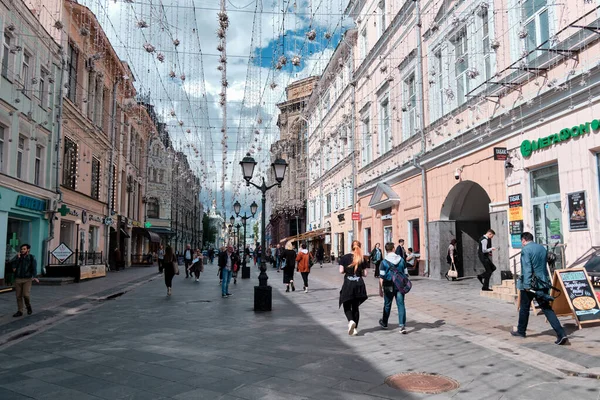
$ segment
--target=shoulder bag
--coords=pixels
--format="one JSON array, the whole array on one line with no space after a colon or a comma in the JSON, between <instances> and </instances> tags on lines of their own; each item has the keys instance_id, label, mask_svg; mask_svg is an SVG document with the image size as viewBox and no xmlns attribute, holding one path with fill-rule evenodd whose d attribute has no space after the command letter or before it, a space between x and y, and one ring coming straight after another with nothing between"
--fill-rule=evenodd
<instances>
[{"instance_id":1,"label":"shoulder bag","mask_svg":"<svg viewBox=\"0 0 600 400\"><path fill-rule=\"evenodd\" d=\"M458 278L458 272L454 263L451 263L451 266L447 273L447 276L451 278Z\"/></svg>"},{"instance_id":2,"label":"shoulder bag","mask_svg":"<svg viewBox=\"0 0 600 400\"><path fill-rule=\"evenodd\" d=\"M179 271L178 261L176 260L174 260L172 261L174 272L175 275L179 275L180 272Z\"/></svg>"}]
</instances>

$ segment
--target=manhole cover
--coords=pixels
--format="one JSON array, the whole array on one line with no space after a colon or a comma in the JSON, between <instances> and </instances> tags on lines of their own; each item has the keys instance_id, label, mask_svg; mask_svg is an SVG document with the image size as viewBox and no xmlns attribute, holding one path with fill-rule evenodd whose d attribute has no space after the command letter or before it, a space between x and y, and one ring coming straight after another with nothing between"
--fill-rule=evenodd
<instances>
[{"instance_id":1,"label":"manhole cover","mask_svg":"<svg viewBox=\"0 0 600 400\"><path fill-rule=\"evenodd\" d=\"M389 376L385 379L385 383L389 386L396 389L411 392L429 394L437 394L454 390L459 388L460 384L456 381L450 378L444 376L424 373L402 373Z\"/></svg>"}]
</instances>

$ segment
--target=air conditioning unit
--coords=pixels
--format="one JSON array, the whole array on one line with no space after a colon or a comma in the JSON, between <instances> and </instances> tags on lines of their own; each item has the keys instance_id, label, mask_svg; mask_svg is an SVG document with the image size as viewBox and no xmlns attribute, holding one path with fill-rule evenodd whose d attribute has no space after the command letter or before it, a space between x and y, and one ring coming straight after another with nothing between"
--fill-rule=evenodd
<instances>
[{"instance_id":1,"label":"air conditioning unit","mask_svg":"<svg viewBox=\"0 0 600 400\"><path fill-rule=\"evenodd\" d=\"M57 212L58 208L58 201L55 199L51 199L47 201L48 207L48 212Z\"/></svg>"}]
</instances>

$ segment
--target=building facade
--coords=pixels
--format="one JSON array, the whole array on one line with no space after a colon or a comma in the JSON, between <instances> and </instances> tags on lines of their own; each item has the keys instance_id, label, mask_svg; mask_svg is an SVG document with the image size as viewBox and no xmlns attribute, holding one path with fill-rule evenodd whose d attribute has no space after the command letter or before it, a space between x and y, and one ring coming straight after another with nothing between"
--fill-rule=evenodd
<instances>
[{"instance_id":1,"label":"building facade","mask_svg":"<svg viewBox=\"0 0 600 400\"><path fill-rule=\"evenodd\" d=\"M176 252L183 253L188 243L195 249L202 247L202 223L203 207L199 200L200 186L199 178L194 173L191 169L186 155L182 152L175 152L173 155L173 164L171 178L172 182L171 215L171 229L174 233L171 239L171 245Z\"/></svg>"},{"instance_id":2,"label":"building facade","mask_svg":"<svg viewBox=\"0 0 600 400\"><path fill-rule=\"evenodd\" d=\"M58 196L57 171L58 106L60 95L61 58L58 46L21 1L0 4L0 28L3 33L2 59L0 75L0 255L0 287L6 283L6 263L14 257L22 244L31 244L31 252L38 261L38 273L42 272L50 237L60 234L49 225Z\"/></svg>"},{"instance_id":3,"label":"building facade","mask_svg":"<svg viewBox=\"0 0 600 400\"><path fill-rule=\"evenodd\" d=\"M308 116L308 173L309 173L307 206L308 210L308 231L325 233L313 239L314 246L323 246L327 254L342 255L349 252L354 235L355 224L352 219L352 212L355 204L354 191L357 162L355 136L353 121L353 105L352 101L354 88L351 84L353 64L352 54L356 37L356 30L348 30L338 45L307 103L306 112Z\"/></svg>"},{"instance_id":4,"label":"building facade","mask_svg":"<svg viewBox=\"0 0 600 400\"><path fill-rule=\"evenodd\" d=\"M301 234L306 228L306 204L307 174L307 137L306 133L307 121L304 113L306 104L319 77L310 77L292 83L286 89L286 101L277 105L280 111L277 122L280 135L279 139L271 145L271 152L273 159L282 158L289 162L285 178L280 189L269 192L269 208L270 243L275 244L287 237Z\"/></svg>"},{"instance_id":5,"label":"building facade","mask_svg":"<svg viewBox=\"0 0 600 400\"><path fill-rule=\"evenodd\" d=\"M500 270L511 268L520 245L519 235L523 230L533 232L537 242L558 247L567 266L598 242L598 159L597 112L598 34L584 26L595 26L598 18L597 4L584 4L498 0L430 3L421 2L351 1L347 11L357 24L358 37L355 49L353 80L356 84L355 113L361 162L356 189L361 220L358 228L367 243L395 241L401 238L421 256L420 273L440 279L448 268L445 261L448 244L453 237L458 241L460 275L475 275L481 268L476 256L477 240L490 227L496 231L494 261Z\"/></svg>"}]
</instances>

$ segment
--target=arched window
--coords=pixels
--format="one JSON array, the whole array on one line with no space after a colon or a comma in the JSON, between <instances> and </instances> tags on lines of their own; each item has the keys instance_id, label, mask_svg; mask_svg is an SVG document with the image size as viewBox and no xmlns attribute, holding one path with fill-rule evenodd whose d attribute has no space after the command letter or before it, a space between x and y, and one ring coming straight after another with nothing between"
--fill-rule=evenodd
<instances>
[{"instance_id":1,"label":"arched window","mask_svg":"<svg viewBox=\"0 0 600 400\"><path fill-rule=\"evenodd\" d=\"M158 200L154 198L152 198L148 200L147 207L147 217L150 218L159 218L159 207Z\"/></svg>"}]
</instances>

